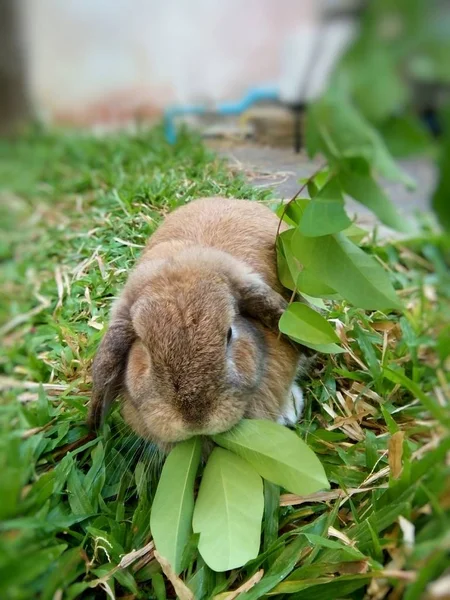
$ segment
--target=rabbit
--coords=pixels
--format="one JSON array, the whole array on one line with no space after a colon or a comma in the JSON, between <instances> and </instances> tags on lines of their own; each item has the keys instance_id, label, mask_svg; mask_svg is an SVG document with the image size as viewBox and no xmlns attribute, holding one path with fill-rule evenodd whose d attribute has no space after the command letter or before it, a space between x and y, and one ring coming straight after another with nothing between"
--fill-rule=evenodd
<instances>
[{"instance_id":1,"label":"rabbit","mask_svg":"<svg viewBox=\"0 0 450 600\"><path fill-rule=\"evenodd\" d=\"M244 418L267 419L290 425L297 422L303 406L302 390L296 382L301 362L301 348L279 333L278 322L287 305L288 296L278 280L275 242L279 219L268 207L254 201L214 197L195 200L171 212L151 237L113 308L108 329L101 342L93 364L93 389L88 418L90 426L98 429L115 397L123 396L123 418L137 434L163 449L195 435L213 435L228 430Z\"/></svg>"}]
</instances>

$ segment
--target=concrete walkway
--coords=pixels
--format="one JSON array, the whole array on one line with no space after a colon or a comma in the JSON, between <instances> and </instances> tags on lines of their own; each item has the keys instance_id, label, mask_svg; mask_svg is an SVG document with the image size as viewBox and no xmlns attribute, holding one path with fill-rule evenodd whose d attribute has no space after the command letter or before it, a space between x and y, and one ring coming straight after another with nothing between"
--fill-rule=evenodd
<instances>
[{"instance_id":1,"label":"concrete walkway","mask_svg":"<svg viewBox=\"0 0 450 600\"><path fill-rule=\"evenodd\" d=\"M321 161L317 160L311 161L305 153L295 154L291 149L258 146L250 143L246 144L239 143L235 145L216 141L210 143L216 152L227 158L232 169L242 172L251 184L258 187L265 187L273 190L276 197L287 200L293 197L300 187L299 180L310 176L320 167ZM401 161L402 168L418 183L416 189L412 192L407 190L402 184L383 182L383 186L401 214L410 219L419 212L428 212L430 208L430 202L436 179L435 169L431 163L423 159L412 159ZM355 215L358 222L363 225L373 227L377 222L376 218L365 206L348 199L347 208L351 216Z\"/></svg>"}]
</instances>

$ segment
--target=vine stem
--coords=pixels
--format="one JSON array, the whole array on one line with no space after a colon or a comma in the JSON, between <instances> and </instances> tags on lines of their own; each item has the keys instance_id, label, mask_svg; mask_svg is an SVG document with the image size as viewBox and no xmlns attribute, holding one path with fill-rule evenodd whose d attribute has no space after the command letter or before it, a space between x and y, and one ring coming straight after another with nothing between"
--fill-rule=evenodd
<instances>
[{"instance_id":1,"label":"vine stem","mask_svg":"<svg viewBox=\"0 0 450 600\"><path fill-rule=\"evenodd\" d=\"M296 193L288 202L284 204L284 208L280 217L278 225L276 235L275 244L276 246L279 238L281 225L287 209L298 197L302 192L317 175L326 167L326 162L313 172L313 173L305 182Z\"/></svg>"},{"instance_id":2,"label":"vine stem","mask_svg":"<svg viewBox=\"0 0 450 600\"><path fill-rule=\"evenodd\" d=\"M307 186L316 176L319 173L326 167L326 162L319 167L312 174L305 182L296 193L288 202L284 204L284 208L280 217L277 229L275 243L275 247L277 247L277 244L280 233L280 227L287 209L290 204L295 201L302 192ZM298 292L295 284L294 290L292 292L288 305L289 306L293 303ZM299 344L288 337L289 342L294 346ZM306 354L311 350L305 347L301 345ZM282 336L280 331L278 334L278 340Z\"/></svg>"}]
</instances>

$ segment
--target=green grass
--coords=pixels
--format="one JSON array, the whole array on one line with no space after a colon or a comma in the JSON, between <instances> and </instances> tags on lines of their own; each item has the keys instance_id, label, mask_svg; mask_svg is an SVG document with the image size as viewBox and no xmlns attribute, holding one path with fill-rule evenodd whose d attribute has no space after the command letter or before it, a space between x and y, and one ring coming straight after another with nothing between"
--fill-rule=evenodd
<instances>
[{"instance_id":1,"label":"green grass","mask_svg":"<svg viewBox=\"0 0 450 600\"><path fill-rule=\"evenodd\" d=\"M193 138L183 135L174 149L166 145L160 129L130 137L123 135L101 138L64 133L33 132L14 143L0 142L2 198L0 219L2 271L1 321L2 331L0 430L0 597L9 599L98 598L173 598L174 592L149 548L137 558L123 556L150 543L149 516L161 461L154 449L128 432L117 409L111 416L101 438L91 437L84 424L90 391L90 367L111 303L149 235L169 210L198 196L217 195L269 199L269 194L251 188ZM305 385L306 411L298 430L321 458L333 490L305 501L286 495L280 501L275 486L266 485L261 556L241 570L225 574L212 573L197 555L195 537L186 552L182 578L198 598L224 597L262 569L263 579L241 598L252 599L268 596L293 599L386 598L394 587L398 598L419 599L429 583L448 568L450 553L450 469L446 456L450 450L448 431L450 390L447 374L450 350L450 308L449 243L424 225L421 238L371 249L384 264L408 308L404 315L367 313L339 303L331 309L349 353L321 359Z\"/></svg>"}]
</instances>

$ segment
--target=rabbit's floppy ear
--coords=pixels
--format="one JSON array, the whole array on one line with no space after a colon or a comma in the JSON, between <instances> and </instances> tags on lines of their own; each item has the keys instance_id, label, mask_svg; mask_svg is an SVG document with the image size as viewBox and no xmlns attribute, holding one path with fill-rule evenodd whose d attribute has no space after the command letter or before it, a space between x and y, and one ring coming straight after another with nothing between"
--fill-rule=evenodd
<instances>
[{"instance_id":1,"label":"rabbit's floppy ear","mask_svg":"<svg viewBox=\"0 0 450 600\"><path fill-rule=\"evenodd\" d=\"M115 310L108 330L102 340L94 360L92 373L93 383L93 388L88 417L88 425L93 429L99 429L112 403L121 392L128 353L136 336L131 322L128 304L120 303Z\"/></svg>"},{"instance_id":2,"label":"rabbit's floppy ear","mask_svg":"<svg viewBox=\"0 0 450 600\"><path fill-rule=\"evenodd\" d=\"M238 303L239 308L243 313L261 321L267 327L273 331L278 331L278 325L280 318L287 306L287 302L280 294L275 291L258 275L254 273L239 273L235 272L230 277L232 288Z\"/></svg>"}]
</instances>

